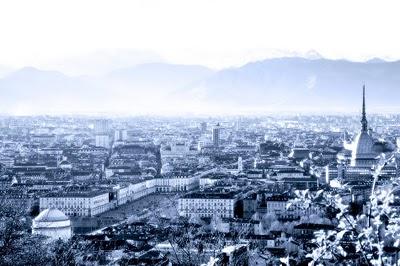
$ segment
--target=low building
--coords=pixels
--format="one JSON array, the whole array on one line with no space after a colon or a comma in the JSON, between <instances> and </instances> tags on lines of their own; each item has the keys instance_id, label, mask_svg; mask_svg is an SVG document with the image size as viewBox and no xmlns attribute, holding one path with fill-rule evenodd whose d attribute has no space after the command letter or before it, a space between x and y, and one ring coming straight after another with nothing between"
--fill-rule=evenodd
<instances>
[{"instance_id":1,"label":"low building","mask_svg":"<svg viewBox=\"0 0 400 266\"><path fill-rule=\"evenodd\" d=\"M38 234L46 236L53 240L61 239L65 241L69 239L72 235L71 223L69 218L63 213L61 211L54 208L49 208L51 209L46 209L40 212L40 214L33 220L32 225L32 234Z\"/></svg>"},{"instance_id":2,"label":"low building","mask_svg":"<svg viewBox=\"0 0 400 266\"><path fill-rule=\"evenodd\" d=\"M51 193L44 196L40 197L40 211L50 208L56 208L60 210L64 213L69 216L94 216L104 212L113 208L113 204L110 199L110 193L107 191L87 191L83 192L79 191L79 192Z\"/></svg>"},{"instance_id":3,"label":"low building","mask_svg":"<svg viewBox=\"0 0 400 266\"><path fill-rule=\"evenodd\" d=\"M188 143L184 142L176 142L178 143L173 143L164 147L162 147L161 152L161 157L164 158L168 158L183 157L196 155L198 154L198 150L190 146Z\"/></svg>"},{"instance_id":4,"label":"low building","mask_svg":"<svg viewBox=\"0 0 400 266\"><path fill-rule=\"evenodd\" d=\"M211 217L214 215L218 215L224 218L233 218L234 216L235 206L238 199L238 194L235 192L194 192L185 195L181 197L178 201L178 209L181 216L189 217L193 215L197 215L200 217Z\"/></svg>"},{"instance_id":5,"label":"low building","mask_svg":"<svg viewBox=\"0 0 400 266\"><path fill-rule=\"evenodd\" d=\"M299 147L294 147L289 155L289 159L290 158L294 160L302 160L308 158L309 158L310 150L307 148Z\"/></svg>"},{"instance_id":6,"label":"low building","mask_svg":"<svg viewBox=\"0 0 400 266\"><path fill-rule=\"evenodd\" d=\"M174 192L189 191L195 189L199 187L199 178L197 175L185 174L176 174L170 173L172 174L161 176L163 177L157 178L155 179L156 187L156 191L159 192Z\"/></svg>"},{"instance_id":7,"label":"low building","mask_svg":"<svg viewBox=\"0 0 400 266\"><path fill-rule=\"evenodd\" d=\"M275 195L274 196L268 197L266 199L267 213L275 213L278 217L284 215L285 212L286 214L288 200L289 200L287 196Z\"/></svg>"},{"instance_id":8,"label":"low building","mask_svg":"<svg viewBox=\"0 0 400 266\"><path fill-rule=\"evenodd\" d=\"M313 190L317 189L319 185L318 180L317 178L309 177L303 177L301 178L298 177L294 178L283 178L277 182L283 185L286 185L294 189L303 190L308 189Z\"/></svg>"}]
</instances>

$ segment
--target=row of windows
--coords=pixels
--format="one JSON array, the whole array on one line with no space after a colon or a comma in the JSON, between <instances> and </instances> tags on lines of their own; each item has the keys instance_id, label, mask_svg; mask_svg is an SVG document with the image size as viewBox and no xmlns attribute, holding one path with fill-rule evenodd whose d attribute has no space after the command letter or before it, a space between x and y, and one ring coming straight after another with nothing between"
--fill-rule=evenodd
<instances>
[{"instance_id":1,"label":"row of windows","mask_svg":"<svg viewBox=\"0 0 400 266\"><path fill-rule=\"evenodd\" d=\"M222 208L181 208L181 210L187 211L191 210L189 211L195 211L199 212L200 211L217 211L215 210L220 211L231 211L234 209L230 208L225 208L226 207Z\"/></svg>"},{"instance_id":2,"label":"row of windows","mask_svg":"<svg viewBox=\"0 0 400 266\"><path fill-rule=\"evenodd\" d=\"M189 207L193 208L194 207L212 207L216 208L223 207L233 208L234 205L232 204L213 204L207 203L209 204L203 203L199 204L178 204L178 206L181 206L186 208Z\"/></svg>"},{"instance_id":3,"label":"row of windows","mask_svg":"<svg viewBox=\"0 0 400 266\"><path fill-rule=\"evenodd\" d=\"M231 201L233 204L233 200L231 199L209 199L203 198L205 199L181 199L182 201L187 202L196 202L194 201L201 202L224 202Z\"/></svg>"},{"instance_id":4,"label":"row of windows","mask_svg":"<svg viewBox=\"0 0 400 266\"><path fill-rule=\"evenodd\" d=\"M212 217L213 215L213 213L199 213L198 215L201 217ZM233 214L231 213L227 214L222 214L221 217L228 218L234 217L233 216ZM187 217L189 217L193 214L191 213L186 213L185 216Z\"/></svg>"}]
</instances>

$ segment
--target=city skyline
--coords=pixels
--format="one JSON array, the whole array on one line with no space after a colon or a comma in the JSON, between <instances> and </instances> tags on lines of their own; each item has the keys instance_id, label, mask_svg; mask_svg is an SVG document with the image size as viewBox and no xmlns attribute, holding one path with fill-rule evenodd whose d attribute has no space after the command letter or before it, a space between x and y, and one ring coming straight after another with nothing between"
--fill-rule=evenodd
<instances>
[{"instance_id":1,"label":"city skyline","mask_svg":"<svg viewBox=\"0 0 400 266\"><path fill-rule=\"evenodd\" d=\"M400 38L398 34L400 2L392 0L375 1L371 0L201 0L0 0L0 266L187 266L314 266L319 265L389 266L400 265Z\"/></svg>"}]
</instances>

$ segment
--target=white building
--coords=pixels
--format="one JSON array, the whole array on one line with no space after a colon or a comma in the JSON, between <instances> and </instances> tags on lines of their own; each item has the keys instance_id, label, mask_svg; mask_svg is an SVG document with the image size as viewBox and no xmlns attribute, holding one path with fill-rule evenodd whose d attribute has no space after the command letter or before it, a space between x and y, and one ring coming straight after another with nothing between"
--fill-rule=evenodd
<instances>
[{"instance_id":1,"label":"white building","mask_svg":"<svg viewBox=\"0 0 400 266\"><path fill-rule=\"evenodd\" d=\"M178 142L162 147L161 152L161 157L164 158L171 158L178 157L182 158L186 156L194 155L198 154L198 150L196 149L192 149L188 143L184 142Z\"/></svg>"},{"instance_id":2,"label":"white building","mask_svg":"<svg viewBox=\"0 0 400 266\"><path fill-rule=\"evenodd\" d=\"M56 193L52 193L47 195L40 198L40 210L44 210L50 208L56 208L60 210L69 216L94 216L98 214L102 213L113 208L114 207L110 200L110 193L106 191L93 191L89 192L76 192Z\"/></svg>"},{"instance_id":3,"label":"white building","mask_svg":"<svg viewBox=\"0 0 400 266\"><path fill-rule=\"evenodd\" d=\"M199 178L199 183L200 189L204 189L205 187L214 186L215 183L221 180L221 178L217 176L209 175Z\"/></svg>"},{"instance_id":4,"label":"white building","mask_svg":"<svg viewBox=\"0 0 400 266\"><path fill-rule=\"evenodd\" d=\"M156 191L159 192L168 192L189 191L199 187L199 176L197 175L168 175L170 176L165 176L161 178L157 178L155 179Z\"/></svg>"},{"instance_id":5,"label":"white building","mask_svg":"<svg viewBox=\"0 0 400 266\"><path fill-rule=\"evenodd\" d=\"M43 210L33 221L32 224L32 234L38 234L43 235L48 237L52 240L62 239L63 240L68 240L72 235L71 223L69 218L65 214L58 210L53 208Z\"/></svg>"},{"instance_id":6,"label":"white building","mask_svg":"<svg viewBox=\"0 0 400 266\"><path fill-rule=\"evenodd\" d=\"M237 197L237 193L233 192L224 193L222 192L214 193L216 192L196 192L194 193L186 194L178 200L178 209L181 216L189 217L193 215L196 215L200 217L211 217L215 214L221 217L226 218L234 218L234 211L238 196Z\"/></svg>"},{"instance_id":7,"label":"white building","mask_svg":"<svg viewBox=\"0 0 400 266\"><path fill-rule=\"evenodd\" d=\"M96 135L95 138L95 146L98 147L103 147L108 149L110 147L110 143L109 136L107 135Z\"/></svg>"},{"instance_id":8,"label":"white building","mask_svg":"<svg viewBox=\"0 0 400 266\"><path fill-rule=\"evenodd\" d=\"M267 197L266 199L267 213L269 214L274 213L277 217L281 218L292 219L297 219L300 217L308 215L317 214L319 213L320 209L318 206L313 205L306 209L300 208L299 203L294 203L288 206L289 198L285 196L279 195L273 195L275 196Z\"/></svg>"},{"instance_id":9,"label":"white building","mask_svg":"<svg viewBox=\"0 0 400 266\"><path fill-rule=\"evenodd\" d=\"M156 191L156 183L155 179L146 179L144 180L138 180L137 183L133 183L129 184L129 195L128 193L129 200L135 200L153 193Z\"/></svg>"},{"instance_id":10,"label":"white building","mask_svg":"<svg viewBox=\"0 0 400 266\"><path fill-rule=\"evenodd\" d=\"M114 141L126 141L128 138L128 133L126 129L116 129L114 132Z\"/></svg>"}]
</instances>

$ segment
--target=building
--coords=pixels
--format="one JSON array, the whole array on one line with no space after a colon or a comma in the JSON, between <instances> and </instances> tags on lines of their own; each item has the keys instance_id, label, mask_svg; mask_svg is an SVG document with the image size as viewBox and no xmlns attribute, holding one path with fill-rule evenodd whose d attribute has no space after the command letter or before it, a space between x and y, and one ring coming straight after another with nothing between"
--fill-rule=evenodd
<instances>
[{"instance_id":1,"label":"building","mask_svg":"<svg viewBox=\"0 0 400 266\"><path fill-rule=\"evenodd\" d=\"M95 138L95 146L98 147L103 147L108 149L110 146L110 140L108 135L96 135Z\"/></svg>"},{"instance_id":2,"label":"building","mask_svg":"<svg viewBox=\"0 0 400 266\"><path fill-rule=\"evenodd\" d=\"M289 200L287 196L275 195L266 198L266 201L267 213L273 213L279 216L283 215L283 213L285 213L287 209L288 200Z\"/></svg>"},{"instance_id":3,"label":"building","mask_svg":"<svg viewBox=\"0 0 400 266\"><path fill-rule=\"evenodd\" d=\"M203 134L207 132L207 122L202 122L201 125L201 133Z\"/></svg>"},{"instance_id":4,"label":"building","mask_svg":"<svg viewBox=\"0 0 400 266\"><path fill-rule=\"evenodd\" d=\"M60 210L64 213L69 216L86 216L90 217L104 212L113 208L113 203L111 202L112 196L108 191L88 191L82 192L80 191L78 192L50 193L44 196L40 197L40 210L43 210L51 208L55 208Z\"/></svg>"},{"instance_id":5,"label":"building","mask_svg":"<svg viewBox=\"0 0 400 266\"><path fill-rule=\"evenodd\" d=\"M109 129L109 121L105 119L96 119L94 125L94 130L96 135L100 135L103 134L108 133Z\"/></svg>"},{"instance_id":6,"label":"building","mask_svg":"<svg viewBox=\"0 0 400 266\"><path fill-rule=\"evenodd\" d=\"M258 194L254 193L250 195L243 199L243 218L250 218L256 213L257 205L257 195Z\"/></svg>"},{"instance_id":7,"label":"building","mask_svg":"<svg viewBox=\"0 0 400 266\"><path fill-rule=\"evenodd\" d=\"M201 217L211 217L214 215L218 215L224 218L233 218L234 216L235 206L238 199L238 194L235 192L195 192L184 195L178 201L178 208L180 216L190 217L193 215Z\"/></svg>"},{"instance_id":8,"label":"building","mask_svg":"<svg viewBox=\"0 0 400 266\"><path fill-rule=\"evenodd\" d=\"M116 129L114 132L114 141L127 141L128 139L128 133L126 129Z\"/></svg>"},{"instance_id":9,"label":"building","mask_svg":"<svg viewBox=\"0 0 400 266\"><path fill-rule=\"evenodd\" d=\"M157 192L182 192L189 191L195 189L199 187L199 176L197 175L185 174L176 174L172 173L170 174L162 176L164 177L157 178L155 179L156 189Z\"/></svg>"},{"instance_id":10,"label":"building","mask_svg":"<svg viewBox=\"0 0 400 266\"><path fill-rule=\"evenodd\" d=\"M60 210L53 208L49 208L40 212L40 213L32 222L32 234L38 234L46 236L53 240L61 239L65 241L69 239L72 235L72 231L70 219L62 212Z\"/></svg>"},{"instance_id":11,"label":"building","mask_svg":"<svg viewBox=\"0 0 400 266\"><path fill-rule=\"evenodd\" d=\"M319 205L311 204L307 209L301 208L301 204L297 203L293 203L288 205L290 198L286 196L282 195L273 195L266 198L265 203L266 201L267 213L270 214L275 214L279 219L294 220L299 219L303 216L308 216L314 214L318 214L320 211Z\"/></svg>"},{"instance_id":12,"label":"building","mask_svg":"<svg viewBox=\"0 0 400 266\"><path fill-rule=\"evenodd\" d=\"M243 162L242 157L239 156L238 159L238 171L239 173L243 171Z\"/></svg>"},{"instance_id":13,"label":"building","mask_svg":"<svg viewBox=\"0 0 400 266\"><path fill-rule=\"evenodd\" d=\"M221 128L219 123L213 128L212 132L212 136L213 146L215 147L219 147L220 145L220 134Z\"/></svg>"},{"instance_id":14,"label":"building","mask_svg":"<svg viewBox=\"0 0 400 266\"><path fill-rule=\"evenodd\" d=\"M145 196L156 192L156 180L154 179L143 179L141 180L137 180L136 182L130 181L129 190L129 200L135 200Z\"/></svg>"},{"instance_id":15,"label":"building","mask_svg":"<svg viewBox=\"0 0 400 266\"><path fill-rule=\"evenodd\" d=\"M301 147L294 147L288 157L294 160L301 160L309 158L310 152L311 151L307 148Z\"/></svg>"},{"instance_id":16,"label":"building","mask_svg":"<svg viewBox=\"0 0 400 266\"><path fill-rule=\"evenodd\" d=\"M314 190L318 189L319 183L318 184L318 179L313 177L308 177L304 176L306 177L302 177L290 178L291 177L281 179L276 183L281 184L284 186L288 186L294 189L303 190L307 189Z\"/></svg>"},{"instance_id":17,"label":"building","mask_svg":"<svg viewBox=\"0 0 400 266\"><path fill-rule=\"evenodd\" d=\"M103 147L108 149L110 147L109 128L109 124L108 120L103 119L99 119L97 120L96 120L94 125L95 139L95 143L96 147Z\"/></svg>"},{"instance_id":18,"label":"building","mask_svg":"<svg viewBox=\"0 0 400 266\"><path fill-rule=\"evenodd\" d=\"M361 129L360 133L354 138L353 146L351 164L352 166L361 167L366 167L371 168L376 162L376 158L377 154L374 150L374 141L368 129L368 124L366 116L365 93L365 85L363 88L362 119L361 120Z\"/></svg>"},{"instance_id":19,"label":"building","mask_svg":"<svg viewBox=\"0 0 400 266\"><path fill-rule=\"evenodd\" d=\"M194 148L191 147L188 143L184 142L175 142L165 146L160 150L162 159L167 158L171 158L180 157L182 158L188 156L193 156L198 154L198 150Z\"/></svg>"}]
</instances>

